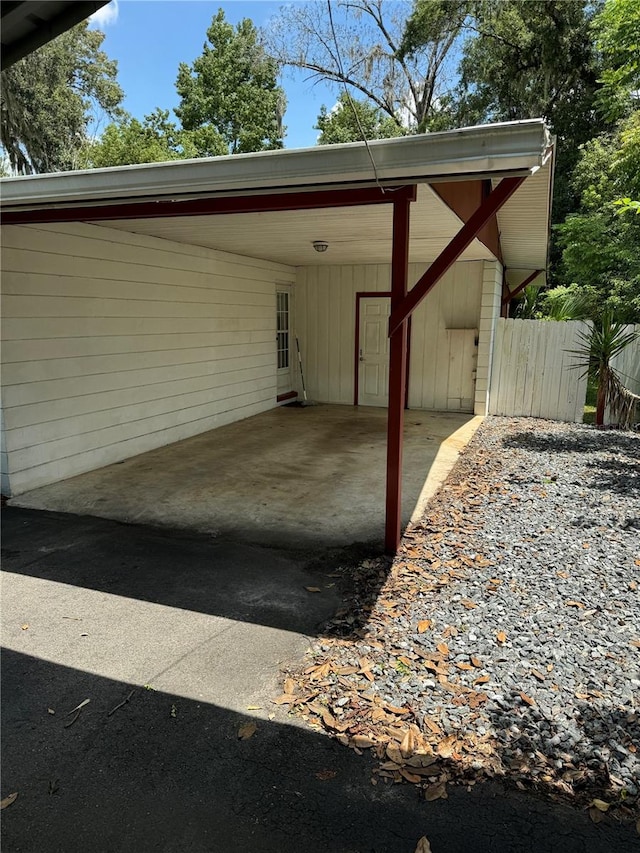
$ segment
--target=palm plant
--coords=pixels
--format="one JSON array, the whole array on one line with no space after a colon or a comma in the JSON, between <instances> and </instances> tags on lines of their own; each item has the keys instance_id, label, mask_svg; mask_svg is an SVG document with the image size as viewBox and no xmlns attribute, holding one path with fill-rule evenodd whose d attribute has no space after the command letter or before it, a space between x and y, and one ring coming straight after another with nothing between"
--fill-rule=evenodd
<instances>
[{"instance_id":1,"label":"palm plant","mask_svg":"<svg viewBox=\"0 0 640 853\"><path fill-rule=\"evenodd\" d=\"M636 405L640 402L640 396L634 394L624 386L611 364L615 357L640 337L637 332L627 330L626 325L615 320L611 309L605 309L589 331L579 332L582 345L578 350L570 351L579 358L574 367L584 368L584 374L597 385L596 412L596 426L603 427L605 411L608 405L612 414L622 428L629 428Z\"/></svg>"}]
</instances>

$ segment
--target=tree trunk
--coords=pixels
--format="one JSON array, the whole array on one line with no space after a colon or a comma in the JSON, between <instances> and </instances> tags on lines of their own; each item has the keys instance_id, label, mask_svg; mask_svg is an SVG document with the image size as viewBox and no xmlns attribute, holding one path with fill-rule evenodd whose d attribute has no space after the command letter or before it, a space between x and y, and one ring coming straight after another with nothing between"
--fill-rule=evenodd
<instances>
[{"instance_id":1,"label":"tree trunk","mask_svg":"<svg viewBox=\"0 0 640 853\"><path fill-rule=\"evenodd\" d=\"M599 373L596 406L596 426L600 427L604 426L604 419L606 403L606 372L602 367Z\"/></svg>"}]
</instances>

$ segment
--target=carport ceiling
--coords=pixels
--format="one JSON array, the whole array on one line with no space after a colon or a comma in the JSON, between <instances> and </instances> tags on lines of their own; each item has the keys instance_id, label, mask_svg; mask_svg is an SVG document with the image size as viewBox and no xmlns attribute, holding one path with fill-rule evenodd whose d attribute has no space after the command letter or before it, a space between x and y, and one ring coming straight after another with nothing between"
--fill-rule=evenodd
<instances>
[{"instance_id":1,"label":"carport ceiling","mask_svg":"<svg viewBox=\"0 0 640 853\"><path fill-rule=\"evenodd\" d=\"M290 265L388 263L391 257L392 204L357 207L226 215L188 216L101 222L95 224L132 232L259 258ZM428 185L420 185L417 200L411 210L410 259L415 262L434 259L460 227L461 221L434 193ZM492 259L492 253L480 242L475 239L461 260ZM325 253L317 253L312 246L313 240L324 240L330 245Z\"/></svg>"},{"instance_id":2,"label":"carport ceiling","mask_svg":"<svg viewBox=\"0 0 640 853\"><path fill-rule=\"evenodd\" d=\"M94 224L291 265L388 263L391 257L392 205L371 206L225 215L186 216L100 221ZM549 162L528 178L497 215L504 262L507 267L529 270L546 268L551 166ZM461 227L462 221L427 184L419 184L416 201L411 207L410 262L432 262ZM493 253L476 238L461 256L462 261L494 259ZM313 240L325 240L330 248L321 254L312 249Z\"/></svg>"}]
</instances>

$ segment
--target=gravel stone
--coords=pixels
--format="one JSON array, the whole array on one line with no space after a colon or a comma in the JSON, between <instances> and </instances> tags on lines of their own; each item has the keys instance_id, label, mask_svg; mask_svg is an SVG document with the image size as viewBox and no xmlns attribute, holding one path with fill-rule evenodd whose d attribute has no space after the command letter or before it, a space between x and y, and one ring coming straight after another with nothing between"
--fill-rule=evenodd
<instances>
[{"instance_id":1,"label":"gravel stone","mask_svg":"<svg viewBox=\"0 0 640 853\"><path fill-rule=\"evenodd\" d=\"M640 785L640 435L536 419L487 417L449 478L427 507L423 518L407 530L401 550L359 634L331 651L334 657L360 658L367 642L372 660L387 662L369 689L395 705L411 707L416 719L439 720L445 731L472 732L493 737L504 767L517 778L544 779L549 773L570 787L578 773L581 787L612 791L630 803ZM425 669L418 654L410 675L395 665L394 649L432 651L442 642L447 644L449 671L444 679ZM478 704L457 702L446 681L470 694L482 694ZM416 590L409 596L402 593L406 566L414 572ZM395 600L400 617L390 617L384 604ZM416 630L421 619L433 625L426 633ZM472 655L481 664L466 668ZM477 678L489 676L479 687Z\"/></svg>"}]
</instances>

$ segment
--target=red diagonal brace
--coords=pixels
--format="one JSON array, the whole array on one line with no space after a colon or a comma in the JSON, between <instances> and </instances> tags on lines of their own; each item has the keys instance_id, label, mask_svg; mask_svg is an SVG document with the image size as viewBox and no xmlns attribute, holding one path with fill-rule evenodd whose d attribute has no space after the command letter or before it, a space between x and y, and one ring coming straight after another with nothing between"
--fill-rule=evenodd
<instances>
[{"instance_id":1,"label":"red diagonal brace","mask_svg":"<svg viewBox=\"0 0 640 853\"><path fill-rule=\"evenodd\" d=\"M409 292L401 304L392 310L389 323L389 333L391 336L413 312L418 305L476 237L479 232L492 216L497 213L527 177L519 177L503 178L496 188L485 198L477 209Z\"/></svg>"},{"instance_id":2,"label":"red diagonal brace","mask_svg":"<svg viewBox=\"0 0 640 853\"><path fill-rule=\"evenodd\" d=\"M502 304L508 304L514 297L518 295L533 281L544 271L539 269L534 271L517 287L512 291L508 291L508 284L507 289L508 293L502 298Z\"/></svg>"}]
</instances>

